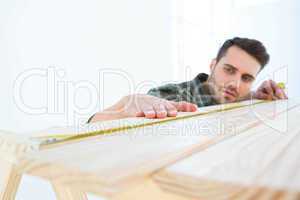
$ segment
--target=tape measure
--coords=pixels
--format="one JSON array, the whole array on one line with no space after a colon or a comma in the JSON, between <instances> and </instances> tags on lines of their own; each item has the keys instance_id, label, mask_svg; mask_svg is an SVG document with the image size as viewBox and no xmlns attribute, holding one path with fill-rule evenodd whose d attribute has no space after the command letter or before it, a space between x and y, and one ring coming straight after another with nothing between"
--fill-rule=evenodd
<instances>
[{"instance_id":1,"label":"tape measure","mask_svg":"<svg viewBox=\"0 0 300 200\"><path fill-rule=\"evenodd\" d=\"M285 88L285 84L283 82L279 82L278 84L277 82L277 86L282 89L284 90Z\"/></svg>"},{"instance_id":2,"label":"tape measure","mask_svg":"<svg viewBox=\"0 0 300 200\"><path fill-rule=\"evenodd\" d=\"M190 113L186 115L179 116L173 117L169 117L162 119L153 119L145 123L121 126L121 127L110 128L99 130L77 134L64 134L52 135L33 137L32 139L40 141L41 146L48 146L54 144L62 143L64 142L82 139L93 136L104 135L128 130L133 129L143 128L144 127L156 125L179 120L187 119L204 115L216 113L235 109L245 107L250 105L254 105L266 102L270 102L269 101L263 100L255 100L254 102L250 100L250 104L239 102L219 105L219 107L215 109L206 111L202 111L194 113Z\"/></svg>"}]
</instances>

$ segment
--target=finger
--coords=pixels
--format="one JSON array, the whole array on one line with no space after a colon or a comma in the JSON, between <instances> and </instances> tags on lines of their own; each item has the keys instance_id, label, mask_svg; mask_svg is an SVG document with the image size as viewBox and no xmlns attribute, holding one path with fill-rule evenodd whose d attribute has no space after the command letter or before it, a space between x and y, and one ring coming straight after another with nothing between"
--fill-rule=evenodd
<instances>
[{"instance_id":1,"label":"finger","mask_svg":"<svg viewBox=\"0 0 300 200\"><path fill-rule=\"evenodd\" d=\"M271 86L274 91L275 96L278 97L275 99L285 99L286 97L285 93L284 95L284 90L278 86L278 85L275 81L271 80L270 81Z\"/></svg>"},{"instance_id":2,"label":"finger","mask_svg":"<svg viewBox=\"0 0 300 200\"><path fill-rule=\"evenodd\" d=\"M285 94L284 90L280 87L278 85L276 82L271 80L271 85L273 89L275 92L274 92L278 100L279 99L286 99L287 97Z\"/></svg>"},{"instance_id":3,"label":"finger","mask_svg":"<svg viewBox=\"0 0 300 200\"><path fill-rule=\"evenodd\" d=\"M276 99L274 92L272 88L271 83L270 81L265 81L262 85L258 91L261 100L262 99L268 100L272 100Z\"/></svg>"},{"instance_id":4,"label":"finger","mask_svg":"<svg viewBox=\"0 0 300 200\"><path fill-rule=\"evenodd\" d=\"M274 92L272 91L274 91L271 85L271 81L265 81L263 88L263 92L267 93L269 95L274 96Z\"/></svg>"},{"instance_id":5,"label":"finger","mask_svg":"<svg viewBox=\"0 0 300 200\"><path fill-rule=\"evenodd\" d=\"M173 104L177 109L178 111L185 112L193 112L197 110L197 105L184 101L180 101L182 102L173 102Z\"/></svg>"},{"instance_id":6,"label":"finger","mask_svg":"<svg viewBox=\"0 0 300 200\"><path fill-rule=\"evenodd\" d=\"M269 95L265 93L261 92L257 93L256 97L257 99L261 99L268 100L269 99Z\"/></svg>"},{"instance_id":7,"label":"finger","mask_svg":"<svg viewBox=\"0 0 300 200\"><path fill-rule=\"evenodd\" d=\"M177 108L175 106L168 102L166 102L165 105L165 107L167 111L167 116L171 117L175 117L177 114Z\"/></svg>"},{"instance_id":8,"label":"finger","mask_svg":"<svg viewBox=\"0 0 300 200\"><path fill-rule=\"evenodd\" d=\"M145 117L145 115L143 111L139 111L136 113L136 117Z\"/></svg>"},{"instance_id":9,"label":"finger","mask_svg":"<svg viewBox=\"0 0 300 200\"><path fill-rule=\"evenodd\" d=\"M273 94L273 99L279 99L280 97L276 95L276 92L280 92L276 90L279 89L279 88L276 83L275 81L271 80L269 80L270 86L272 88Z\"/></svg>"},{"instance_id":10,"label":"finger","mask_svg":"<svg viewBox=\"0 0 300 200\"><path fill-rule=\"evenodd\" d=\"M279 99L285 99L285 97L284 92L281 88L277 87L275 93L275 94L278 98Z\"/></svg>"},{"instance_id":11,"label":"finger","mask_svg":"<svg viewBox=\"0 0 300 200\"><path fill-rule=\"evenodd\" d=\"M156 115L156 118L163 118L167 117L167 111L164 105L165 104L159 103L161 104L154 104L153 107L155 111Z\"/></svg>"},{"instance_id":12,"label":"finger","mask_svg":"<svg viewBox=\"0 0 300 200\"><path fill-rule=\"evenodd\" d=\"M144 105L142 108L143 115L147 118L155 118L156 116L156 115L155 111L153 107L149 105L148 106Z\"/></svg>"},{"instance_id":13,"label":"finger","mask_svg":"<svg viewBox=\"0 0 300 200\"><path fill-rule=\"evenodd\" d=\"M275 81L271 80L268 82L270 82L270 86L271 86L275 94L277 88L279 88L279 87Z\"/></svg>"},{"instance_id":14,"label":"finger","mask_svg":"<svg viewBox=\"0 0 300 200\"><path fill-rule=\"evenodd\" d=\"M276 85L280 88L283 95L283 99L288 99L286 92L285 92L285 85L282 82L281 84L280 83ZM280 85L282 85L280 86ZM279 84L280 84L280 85ZM283 85L283 86L282 86Z\"/></svg>"}]
</instances>

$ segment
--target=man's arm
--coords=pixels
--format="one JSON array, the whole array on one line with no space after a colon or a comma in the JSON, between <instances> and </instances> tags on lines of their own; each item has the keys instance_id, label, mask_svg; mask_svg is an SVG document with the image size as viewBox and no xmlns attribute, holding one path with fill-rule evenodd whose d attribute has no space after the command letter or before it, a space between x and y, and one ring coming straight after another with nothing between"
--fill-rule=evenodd
<instances>
[{"instance_id":1,"label":"man's arm","mask_svg":"<svg viewBox=\"0 0 300 200\"><path fill-rule=\"evenodd\" d=\"M159 118L172 117L176 116L178 111L183 112L192 112L197 110L197 105L190 103L182 101L180 102L176 102L170 101L160 98L148 95L140 94L133 95L129 95L124 97L113 106L103 111L97 113L90 118L89 122L94 122L101 121L118 119L130 117L138 117L155 118Z\"/></svg>"},{"instance_id":2,"label":"man's arm","mask_svg":"<svg viewBox=\"0 0 300 200\"><path fill-rule=\"evenodd\" d=\"M164 99L171 101L182 101L181 95L182 91L182 86L181 88L180 84L167 84L165 85L150 89L147 93L149 95Z\"/></svg>"},{"instance_id":3,"label":"man's arm","mask_svg":"<svg viewBox=\"0 0 300 200\"><path fill-rule=\"evenodd\" d=\"M99 121L103 121L119 119L124 118L124 117L121 111L122 111L123 101L124 101L123 98L121 100L112 106L100 112L96 113L89 118L87 122L88 123L96 122Z\"/></svg>"}]
</instances>

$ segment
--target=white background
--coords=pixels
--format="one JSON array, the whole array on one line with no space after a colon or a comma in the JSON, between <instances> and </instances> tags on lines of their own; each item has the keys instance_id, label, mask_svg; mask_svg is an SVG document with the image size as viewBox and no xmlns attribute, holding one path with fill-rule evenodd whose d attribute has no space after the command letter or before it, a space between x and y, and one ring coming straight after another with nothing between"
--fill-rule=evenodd
<instances>
[{"instance_id":1,"label":"white background","mask_svg":"<svg viewBox=\"0 0 300 200\"><path fill-rule=\"evenodd\" d=\"M297 58L300 46L300 27L300 2L295 0L187 0L87 0L83 1L59 0L1 0L0 5L0 70L1 78L0 129L8 130L21 133L53 126L76 125L85 121L89 115L116 102L122 96L132 92L146 92L149 88L166 82L188 80L200 72L207 72L209 63L225 39L238 36L260 39L267 47L271 55L271 62L258 79L257 83L266 78L271 78L287 82L289 97L300 96L300 91L297 87L300 71ZM50 185L37 179L24 177L17 199L55 199L50 189ZM14 88L24 77L25 72L27 76L20 88ZM104 78L99 80L100 74L105 71ZM40 75L32 75L33 71Z\"/></svg>"}]
</instances>

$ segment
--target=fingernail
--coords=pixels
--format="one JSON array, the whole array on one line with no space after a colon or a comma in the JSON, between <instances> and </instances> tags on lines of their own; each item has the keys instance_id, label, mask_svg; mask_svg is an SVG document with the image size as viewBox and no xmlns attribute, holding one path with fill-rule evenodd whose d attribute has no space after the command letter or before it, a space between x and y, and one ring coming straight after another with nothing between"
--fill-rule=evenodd
<instances>
[{"instance_id":1,"label":"fingernail","mask_svg":"<svg viewBox=\"0 0 300 200\"><path fill-rule=\"evenodd\" d=\"M177 113L177 111L170 111L169 114L174 115L178 114Z\"/></svg>"},{"instance_id":2,"label":"fingernail","mask_svg":"<svg viewBox=\"0 0 300 200\"><path fill-rule=\"evenodd\" d=\"M155 112L153 111L146 111L145 114L155 114Z\"/></svg>"}]
</instances>

